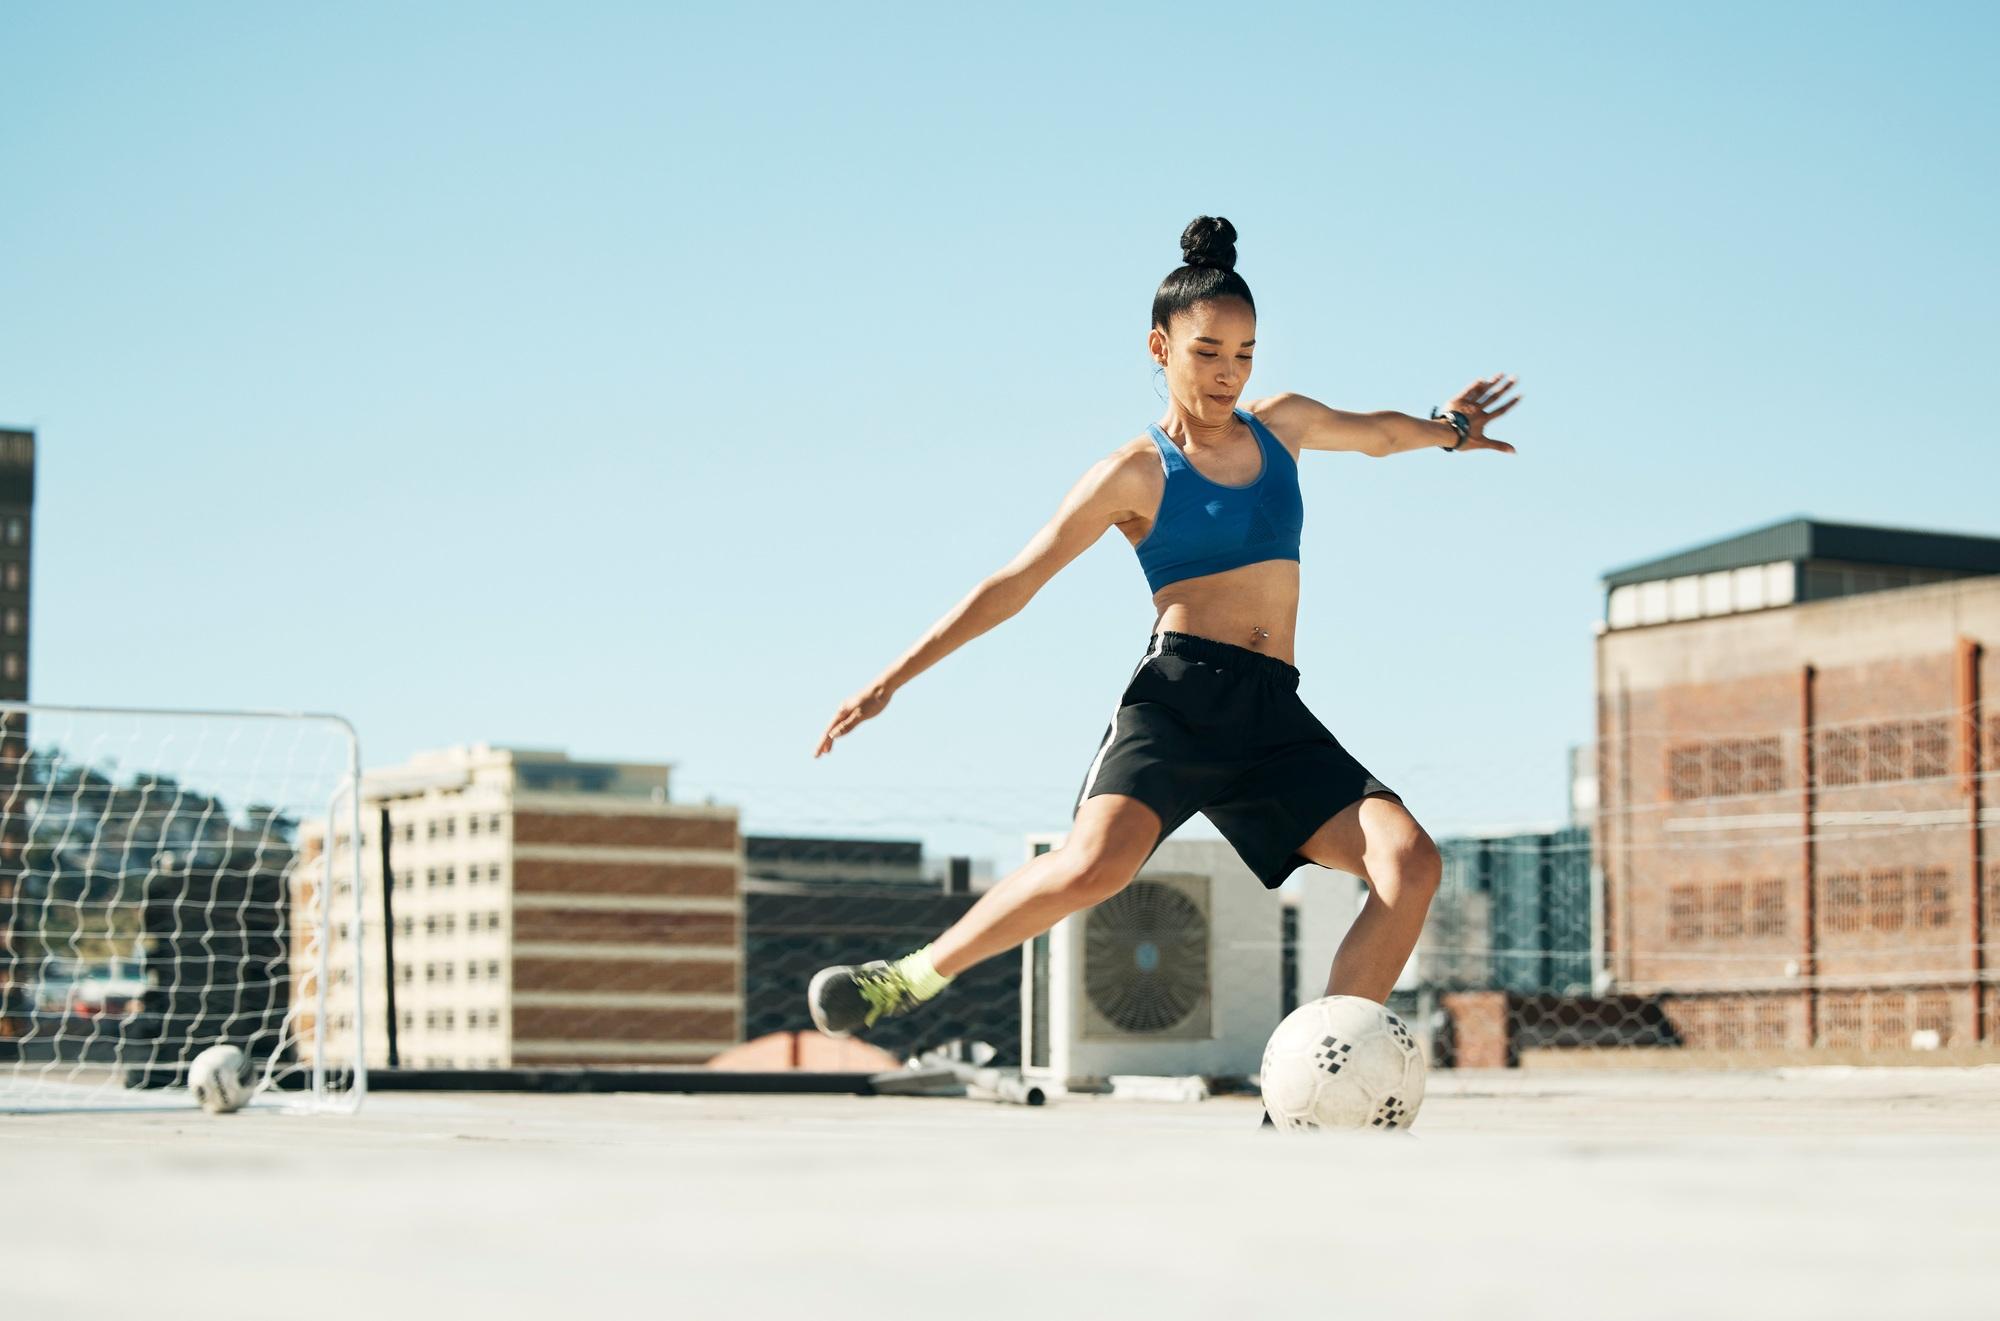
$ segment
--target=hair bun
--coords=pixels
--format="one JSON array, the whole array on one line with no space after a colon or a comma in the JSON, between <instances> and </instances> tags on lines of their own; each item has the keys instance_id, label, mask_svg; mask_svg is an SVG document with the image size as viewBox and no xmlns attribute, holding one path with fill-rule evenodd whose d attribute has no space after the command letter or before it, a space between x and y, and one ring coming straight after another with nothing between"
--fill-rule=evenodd
<instances>
[{"instance_id":1,"label":"hair bun","mask_svg":"<svg viewBox=\"0 0 2000 1321\"><path fill-rule=\"evenodd\" d=\"M1237 234L1233 226L1225 218L1202 216L1190 222L1182 234L1180 242L1186 265L1214 267L1226 271L1233 271L1237 260L1235 245Z\"/></svg>"}]
</instances>

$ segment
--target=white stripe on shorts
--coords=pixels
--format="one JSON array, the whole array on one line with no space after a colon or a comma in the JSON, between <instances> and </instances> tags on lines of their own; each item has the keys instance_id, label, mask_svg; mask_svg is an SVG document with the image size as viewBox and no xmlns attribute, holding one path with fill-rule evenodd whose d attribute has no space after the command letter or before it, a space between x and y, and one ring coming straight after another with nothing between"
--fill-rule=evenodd
<instances>
[{"instance_id":1,"label":"white stripe on shorts","mask_svg":"<svg viewBox=\"0 0 2000 1321\"><path fill-rule=\"evenodd\" d=\"M1122 702L1119 707L1115 707L1108 732L1089 769L1082 789L1073 808L1073 817L1090 795L1090 791L1106 754L1117 738L1118 715L1122 709ZM1152 659L1160 653L1164 638L1164 633L1155 633L1148 650L1133 672L1132 679ZM1132 680L1128 679L1128 688Z\"/></svg>"}]
</instances>

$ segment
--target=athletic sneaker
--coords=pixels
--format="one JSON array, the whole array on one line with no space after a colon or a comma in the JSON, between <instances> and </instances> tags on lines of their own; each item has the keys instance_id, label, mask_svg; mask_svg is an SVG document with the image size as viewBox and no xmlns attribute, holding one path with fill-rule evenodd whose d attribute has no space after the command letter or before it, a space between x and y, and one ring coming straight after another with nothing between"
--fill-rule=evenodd
<instances>
[{"instance_id":1,"label":"athletic sneaker","mask_svg":"<svg viewBox=\"0 0 2000 1321\"><path fill-rule=\"evenodd\" d=\"M903 1015L921 1003L901 971L886 960L877 960L857 966L834 966L823 969L811 979L807 992L811 1017L821 1032L834 1037L849 1037L856 1029L872 1026L882 1018Z\"/></svg>"}]
</instances>

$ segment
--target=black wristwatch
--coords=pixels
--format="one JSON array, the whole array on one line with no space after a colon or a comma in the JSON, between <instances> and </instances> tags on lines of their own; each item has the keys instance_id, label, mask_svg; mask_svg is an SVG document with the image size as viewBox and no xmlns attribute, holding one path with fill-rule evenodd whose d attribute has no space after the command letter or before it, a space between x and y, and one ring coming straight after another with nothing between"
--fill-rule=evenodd
<instances>
[{"instance_id":1,"label":"black wristwatch","mask_svg":"<svg viewBox=\"0 0 2000 1321\"><path fill-rule=\"evenodd\" d=\"M1455 452L1465 444L1469 434L1469 419L1466 414L1455 410L1444 411L1433 405L1429 418L1445 420L1454 428L1458 435L1457 443L1448 447L1442 447L1445 453Z\"/></svg>"}]
</instances>

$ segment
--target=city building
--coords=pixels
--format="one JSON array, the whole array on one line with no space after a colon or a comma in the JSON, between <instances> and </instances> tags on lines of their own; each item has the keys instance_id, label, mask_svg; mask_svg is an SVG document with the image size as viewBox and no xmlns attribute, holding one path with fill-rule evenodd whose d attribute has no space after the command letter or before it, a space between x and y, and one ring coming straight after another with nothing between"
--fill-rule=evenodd
<instances>
[{"instance_id":1,"label":"city building","mask_svg":"<svg viewBox=\"0 0 2000 1321\"><path fill-rule=\"evenodd\" d=\"M365 1030L370 1065L388 1063L390 990L383 973L393 960L396 1052L404 1067L695 1066L743 1039L743 849L735 807L675 803L669 796L669 765L572 761L563 752L478 744L419 754L403 765L364 772L360 858ZM294 873L295 966L305 968L316 915L317 886L330 870L333 931L329 968L328 1051L330 1060L352 1059L354 956L352 862L344 819L337 824L331 862L302 866ZM301 855L319 859L327 828L323 819L300 828ZM390 887L385 924L382 838L386 819Z\"/></svg>"},{"instance_id":2,"label":"city building","mask_svg":"<svg viewBox=\"0 0 2000 1321\"><path fill-rule=\"evenodd\" d=\"M1889 1058L1912 1052L1991 1050L1999 1025L1990 959L2000 879L1993 769L1999 761L2000 538L1907 531L1795 519L1606 574L1606 614L1597 639L1598 813L1594 850L1601 881L1601 991L1656 1000L1683 1048Z\"/></svg>"},{"instance_id":3,"label":"city building","mask_svg":"<svg viewBox=\"0 0 2000 1321\"><path fill-rule=\"evenodd\" d=\"M33 431L0 428L0 700L25 701L28 693L29 618L36 441ZM18 922L16 911L30 826L19 791L27 778L28 723L24 712L0 712L0 1059L14 1051L9 1044L28 1033L34 970L22 968L16 938Z\"/></svg>"},{"instance_id":4,"label":"city building","mask_svg":"<svg viewBox=\"0 0 2000 1321\"><path fill-rule=\"evenodd\" d=\"M927 867L920 841L773 836L745 837L745 1034L753 1039L775 1032L812 1031L805 993L810 978L821 967L901 956L933 940L972 905L969 858L950 857L939 870ZM1003 955L964 971L923 1013L885 1020L867 1031L868 1042L900 1058L953 1040L984 1041L995 1047L998 1067L1020 1062L1020 961Z\"/></svg>"},{"instance_id":5,"label":"city building","mask_svg":"<svg viewBox=\"0 0 2000 1321\"><path fill-rule=\"evenodd\" d=\"M1439 888L1415 955L1418 985L1431 990L1501 990L1533 995L1584 995L1591 987L1592 928L1589 830L1575 825L1538 827L1451 836L1437 840L1444 868Z\"/></svg>"}]
</instances>

